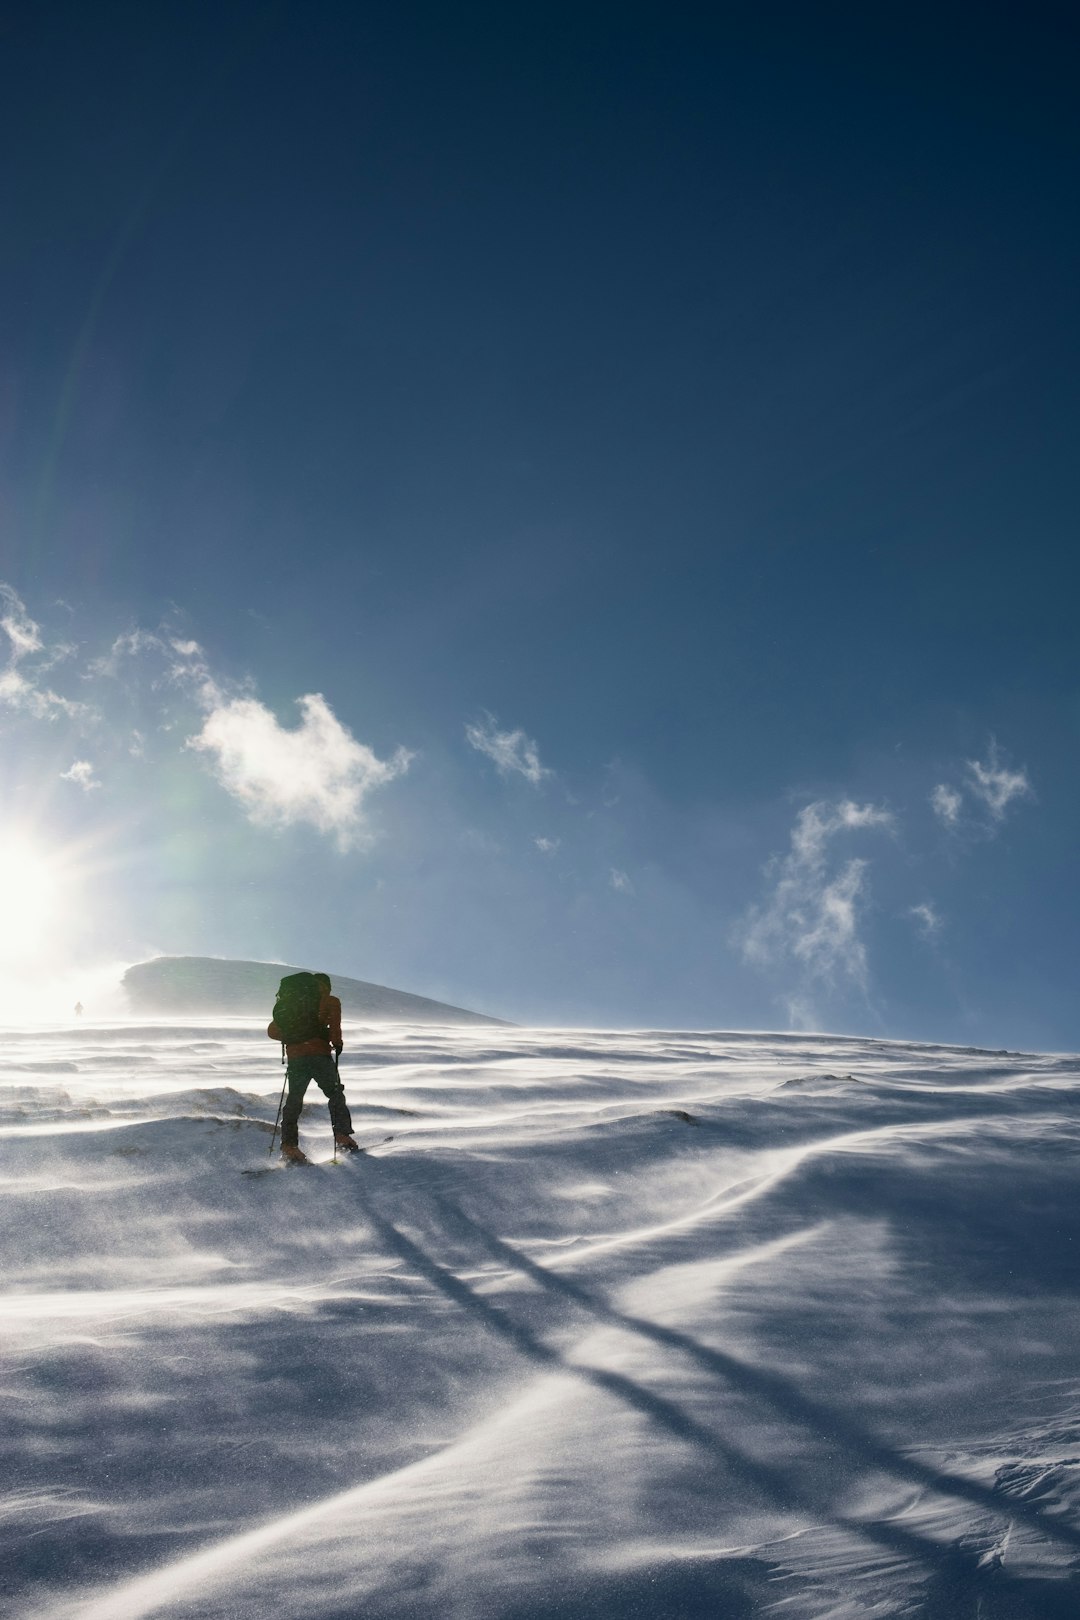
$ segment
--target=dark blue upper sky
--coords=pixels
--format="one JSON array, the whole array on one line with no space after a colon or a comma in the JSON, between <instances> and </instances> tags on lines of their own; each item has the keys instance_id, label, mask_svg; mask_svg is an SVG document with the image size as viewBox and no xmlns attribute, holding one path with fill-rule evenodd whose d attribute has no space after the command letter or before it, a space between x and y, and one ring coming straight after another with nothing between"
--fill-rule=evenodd
<instances>
[{"instance_id":1,"label":"dark blue upper sky","mask_svg":"<svg viewBox=\"0 0 1080 1620\"><path fill-rule=\"evenodd\" d=\"M744 1025L795 1022L1005 1044L1080 1044L1075 991L1080 695L1077 666L1078 138L1075 17L1069 8L683 7L157 6L40 4L0 15L0 582L7 587L0 737L7 827L57 848L92 847L80 891L99 921L66 944L73 962L160 949L303 958L524 1018Z\"/></svg>"}]
</instances>

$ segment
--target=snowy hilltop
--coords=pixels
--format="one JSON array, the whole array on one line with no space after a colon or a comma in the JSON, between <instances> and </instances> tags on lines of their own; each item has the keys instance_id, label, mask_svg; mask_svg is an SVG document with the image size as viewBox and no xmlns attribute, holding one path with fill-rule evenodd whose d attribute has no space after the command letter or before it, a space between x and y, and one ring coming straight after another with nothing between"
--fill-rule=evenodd
<instances>
[{"instance_id":1,"label":"snowy hilltop","mask_svg":"<svg viewBox=\"0 0 1080 1620\"><path fill-rule=\"evenodd\" d=\"M152 1016L162 1013L260 1015L272 1005L280 979L298 968L279 963L193 956L162 956L127 968L121 982L129 1008L137 1016ZM502 1025L504 1021L392 988L334 974L334 988L354 1017L371 1022Z\"/></svg>"},{"instance_id":2,"label":"snowy hilltop","mask_svg":"<svg viewBox=\"0 0 1080 1620\"><path fill-rule=\"evenodd\" d=\"M317 1165L289 1170L267 1155L281 1083L277 1052L254 1021L179 1019L8 1032L1 1066L5 1420L0 1429L0 1523L6 1611L24 1620L267 1620L748 1620L854 1620L871 1614L925 1620L1052 1620L1080 1614L1080 1296L1080 1064L1076 1059L812 1036L411 1027L364 1031L347 1020L342 1071L363 1155L334 1164L325 1104L312 1088L300 1140Z\"/></svg>"}]
</instances>

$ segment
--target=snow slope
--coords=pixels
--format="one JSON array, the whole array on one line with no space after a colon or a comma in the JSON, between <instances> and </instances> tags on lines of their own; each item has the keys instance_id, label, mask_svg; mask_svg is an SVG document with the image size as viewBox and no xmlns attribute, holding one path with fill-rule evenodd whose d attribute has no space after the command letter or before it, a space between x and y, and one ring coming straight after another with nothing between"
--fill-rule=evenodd
<instances>
[{"instance_id":1,"label":"snow slope","mask_svg":"<svg viewBox=\"0 0 1080 1620\"><path fill-rule=\"evenodd\" d=\"M844 1039L745 1034L348 1027L344 1073L361 1141L394 1137L357 1161L287 1171L266 1157L281 1081L275 1050L252 1023L218 1020L6 1030L0 1060L4 1411L0 1434L0 1604L24 1620L134 1620L140 1616L379 1620L589 1620L895 1616L995 1620L1080 1614L1080 1148L1078 1060ZM326 1105L313 1089L300 1129L307 1150L330 1158Z\"/></svg>"},{"instance_id":2,"label":"snow slope","mask_svg":"<svg viewBox=\"0 0 1080 1620\"><path fill-rule=\"evenodd\" d=\"M303 969L281 963L190 956L184 957L160 957L127 967L120 984L125 1000L124 1011L138 1018L181 1018L243 1014L266 1022L282 977ZM334 971L333 988L342 1003L367 1022L492 1025L502 1026L505 1021L406 992L344 976Z\"/></svg>"}]
</instances>

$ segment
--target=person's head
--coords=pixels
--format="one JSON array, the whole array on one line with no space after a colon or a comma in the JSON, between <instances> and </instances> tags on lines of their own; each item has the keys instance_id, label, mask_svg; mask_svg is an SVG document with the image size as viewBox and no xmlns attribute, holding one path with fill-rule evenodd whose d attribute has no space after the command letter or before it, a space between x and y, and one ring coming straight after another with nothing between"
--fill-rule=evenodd
<instances>
[{"instance_id":1,"label":"person's head","mask_svg":"<svg viewBox=\"0 0 1080 1620\"><path fill-rule=\"evenodd\" d=\"M330 992L332 988L330 977L323 973L315 973L313 976L323 991Z\"/></svg>"}]
</instances>

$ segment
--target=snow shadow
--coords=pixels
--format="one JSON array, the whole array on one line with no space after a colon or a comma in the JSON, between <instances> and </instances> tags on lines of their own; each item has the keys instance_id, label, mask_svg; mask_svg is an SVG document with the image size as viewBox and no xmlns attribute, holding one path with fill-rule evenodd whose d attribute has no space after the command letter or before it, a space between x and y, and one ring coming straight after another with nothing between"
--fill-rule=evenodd
<instances>
[{"instance_id":1,"label":"snow shadow","mask_svg":"<svg viewBox=\"0 0 1080 1620\"><path fill-rule=\"evenodd\" d=\"M922 1565L934 1578L926 1600L935 1604L992 1592L1005 1609L970 1608L971 1615L1056 1615L1044 1606L1047 1594L1069 1592L1075 1613L1076 1589L1073 1583L1029 1581L995 1567L982 1568L982 1549L948 1546L895 1522L849 1519L797 1484L794 1475L751 1456L694 1419L678 1404L619 1372L567 1359L507 1312L484 1298L402 1232L361 1186L358 1200L380 1239L447 1298L534 1363L581 1378L665 1429L670 1436L699 1448L715 1466L781 1508L827 1516L839 1528ZM787 1423L806 1429L817 1443L846 1452L848 1466L869 1473L888 1474L939 1495L954 1498L1000 1520L1019 1521L1049 1540L1080 1550L1080 1531L1041 1512L1037 1505L999 1493L973 1480L932 1467L891 1447L835 1407L804 1395L786 1378L709 1347L689 1335L614 1308L603 1297L542 1266L486 1229L445 1195L430 1198L446 1231L473 1238L492 1256L559 1300L603 1323L640 1336L685 1356L732 1388L767 1405ZM690 1603L682 1612L697 1620L714 1595L736 1605L741 1594L737 1574L731 1567L678 1572L666 1564L663 1577L638 1577L619 1587L619 1603L610 1613L677 1616L673 1603ZM550 1607L528 1607L528 1619L561 1612L553 1595ZM526 1620L526 1610L492 1609L498 1620ZM925 1611L926 1620L938 1620L938 1606ZM672 1584L665 1598L655 1582ZM652 1606L634 1609L638 1596ZM575 1603L582 1604L581 1592L575 1583Z\"/></svg>"}]
</instances>

